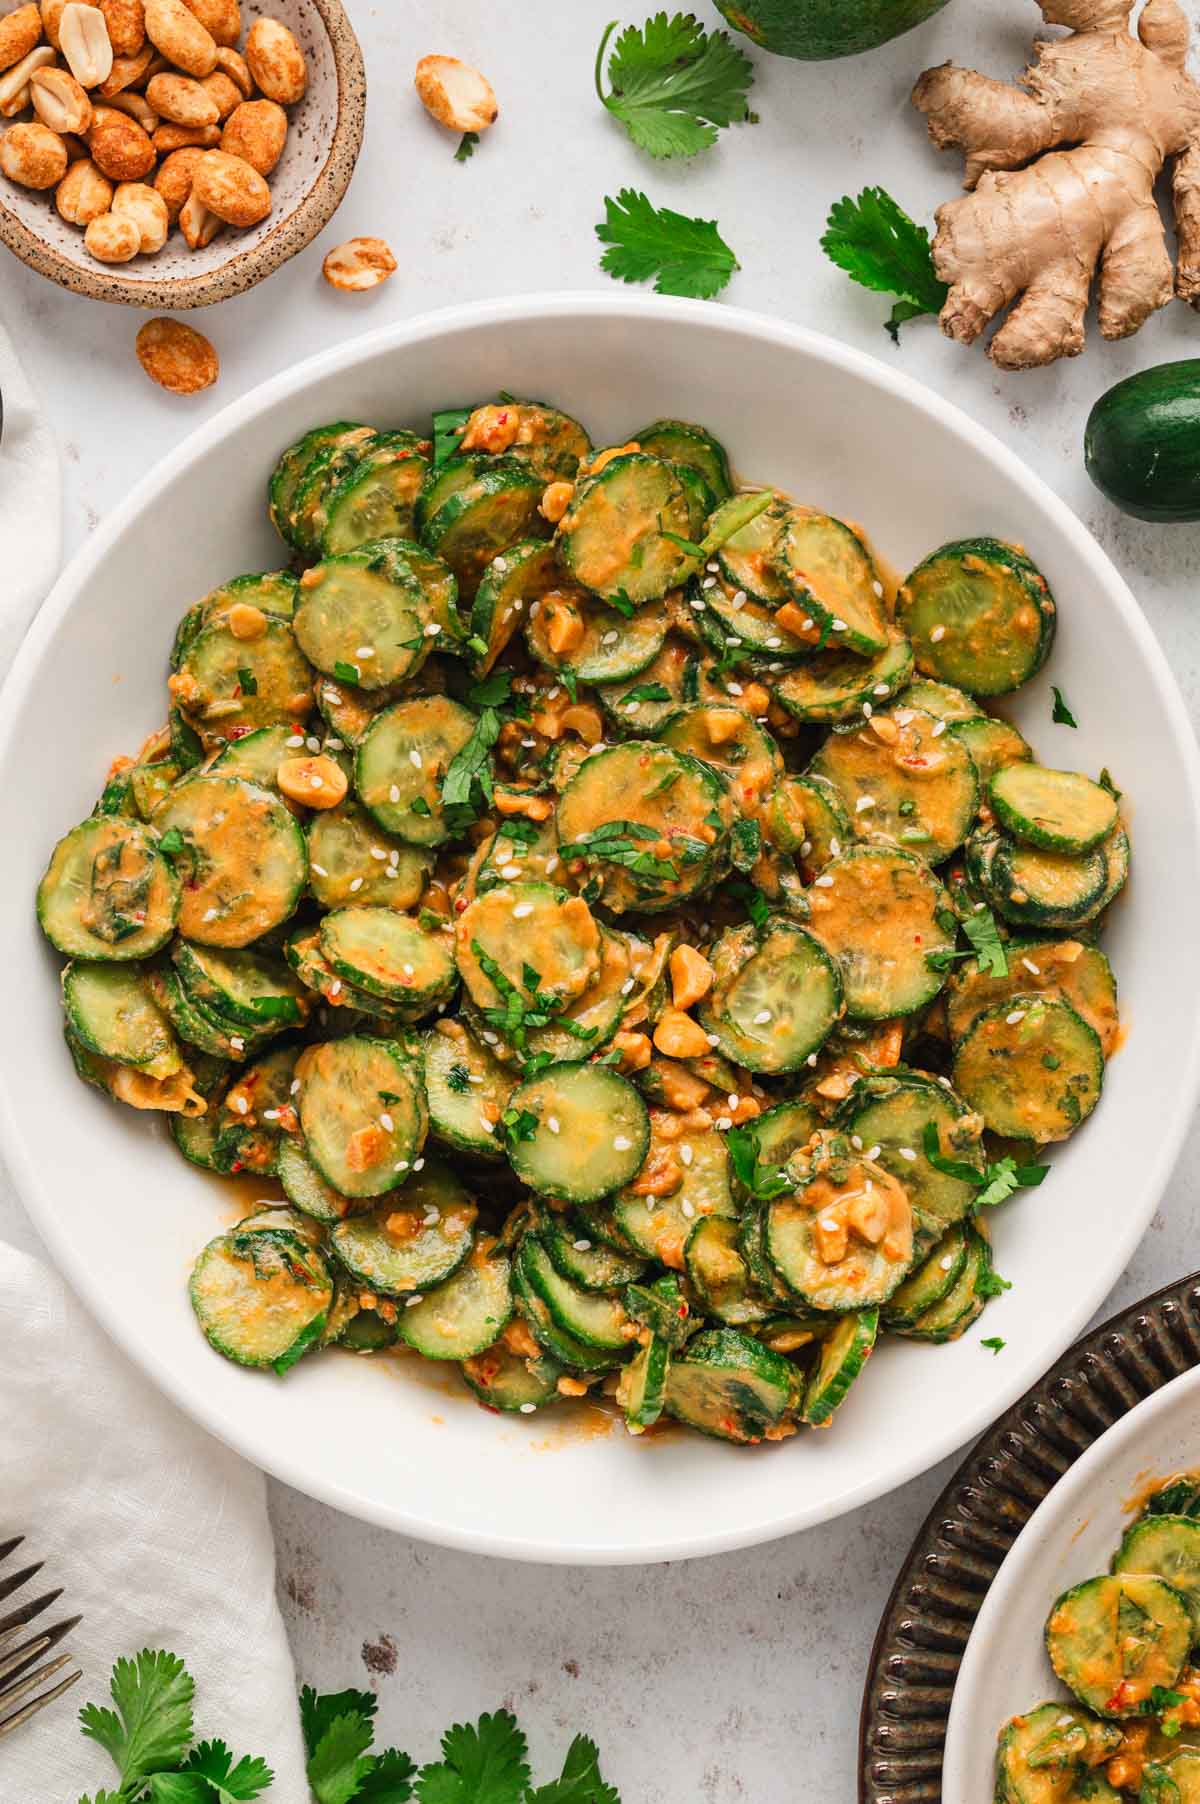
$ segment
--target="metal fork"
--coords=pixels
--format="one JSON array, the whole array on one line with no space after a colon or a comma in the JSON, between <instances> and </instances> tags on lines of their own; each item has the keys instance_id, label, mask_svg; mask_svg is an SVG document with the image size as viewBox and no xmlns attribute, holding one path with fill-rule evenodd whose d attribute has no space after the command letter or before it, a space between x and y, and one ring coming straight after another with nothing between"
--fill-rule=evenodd
<instances>
[{"instance_id":1,"label":"metal fork","mask_svg":"<svg viewBox=\"0 0 1200 1804\"><path fill-rule=\"evenodd\" d=\"M21 1631L59 1599L63 1592L61 1587L35 1597L0 1616L0 1739L12 1732L72 1686L83 1675L79 1668L44 1691L40 1688L74 1660L68 1652L35 1666L41 1657L61 1642L82 1619L79 1615L61 1621L20 1641ZM39 1560L0 1578L0 1605L40 1572L43 1564ZM19 1535L0 1543L0 1568L23 1543L24 1537Z\"/></svg>"}]
</instances>

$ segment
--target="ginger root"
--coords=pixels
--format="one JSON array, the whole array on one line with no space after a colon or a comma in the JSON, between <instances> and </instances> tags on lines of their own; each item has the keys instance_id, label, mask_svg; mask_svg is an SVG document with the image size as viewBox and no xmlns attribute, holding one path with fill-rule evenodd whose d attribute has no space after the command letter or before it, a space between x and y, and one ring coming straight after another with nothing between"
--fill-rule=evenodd
<instances>
[{"instance_id":1,"label":"ginger root","mask_svg":"<svg viewBox=\"0 0 1200 1804\"><path fill-rule=\"evenodd\" d=\"M1037 0L1046 23L1071 27L1071 37L1036 44L1036 58L1016 87L949 63L922 73L911 95L937 147L964 150L966 195L939 208L932 250L935 269L951 290L939 317L945 334L969 345L1010 302L1018 302L989 342L988 355L1003 369L1035 368L1081 352L1092 277L1099 268L1098 312L1101 335L1113 340L1132 334L1175 293L1200 306L1200 87L1185 71L1190 25L1176 0L1147 0L1134 39L1128 28L1134 0ZM1172 175L1179 267L1174 272L1153 190L1168 158L1175 158Z\"/></svg>"}]
</instances>

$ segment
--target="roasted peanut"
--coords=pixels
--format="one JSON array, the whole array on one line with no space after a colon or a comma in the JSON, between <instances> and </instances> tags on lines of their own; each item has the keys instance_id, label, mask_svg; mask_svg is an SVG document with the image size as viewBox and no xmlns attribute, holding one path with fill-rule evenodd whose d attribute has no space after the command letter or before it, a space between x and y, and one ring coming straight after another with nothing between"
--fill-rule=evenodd
<instances>
[{"instance_id":1,"label":"roasted peanut","mask_svg":"<svg viewBox=\"0 0 1200 1804\"><path fill-rule=\"evenodd\" d=\"M56 186L68 170L66 150L60 136L40 122L22 122L9 127L0 141L0 170L12 180L25 187L41 190Z\"/></svg>"},{"instance_id":2,"label":"roasted peanut","mask_svg":"<svg viewBox=\"0 0 1200 1804\"><path fill-rule=\"evenodd\" d=\"M349 787L344 771L330 757L319 755L309 758L286 759L277 767L276 778L278 788L288 798L310 808L322 810L336 807L344 798Z\"/></svg>"},{"instance_id":3,"label":"roasted peanut","mask_svg":"<svg viewBox=\"0 0 1200 1804\"><path fill-rule=\"evenodd\" d=\"M307 87L307 65L299 44L287 26L275 19L259 18L252 25L246 37L244 56L255 83L264 96L283 105L291 105L303 98Z\"/></svg>"},{"instance_id":4,"label":"roasted peanut","mask_svg":"<svg viewBox=\"0 0 1200 1804\"><path fill-rule=\"evenodd\" d=\"M126 262L136 256L140 249L140 234L134 220L120 216L110 211L95 218L87 226L84 241L88 252L102 262Z\"/></svg>"},{"instance_id":5,"label":"roasted peanut","mask_svg":"<svg viewBox=\"0 0 1200 1804\"><path fill-rule=\"evenodd\" d=\"M140 237L139 249L144 254L155 254L164 247L170 226L166 202L154 188L139 182L120 184L116 189L111 209L115 214L132 219L138 229Z\"/></svg>"},{"instance_id":6,"label":"roasted peanut","mask_svg":"<svg viewBox=\"0 0 1200 1804\"><path fill-rule=\"evenodd\" d=\"M202 151L216 147L220 141L220 129L216 125L195 128L169 124L160 124L153 135L154 150L161 156L166 156L177 150L187 148L198 148Z\"/></svg>"},{"instance_id":7,"label":"roasted peanut","mask_svg":"<svg viewBox=\"0 0 1200 1804\"><path fill-rule=\"evenodd\" d=\"M60 216L69 223L84 227L110 210L114 191L113 186L89 158L71 164L56 190L55 203Z\"/></svg>"},{"instance_id":8,"label":"roasted peanut","mask_svg":"<svg viewBox=\"0 0 1200 1804\"><path fill-rule=\"evenodd\" d=\"M269 213L271 204L270 191L264 178L243 159L219 150L206 151L196 167L193 180L193 192L199 202L226 223L239 227L255 225Z\"/></svg>"},{"instance_id":9,"label":"roasted peanut","mask_svg":"<svg viewBox=\"0 0 1200 1804\"><path fill-rule=\"evenodd\" d=\"M323 262L323 274L326 281L336 289L349 292L362 292L376 287L388 279L397 269L396 258L384 240L371 237L361 237L352 239L330 251Z\"/></svg>"},{"instance_id":10,"label":"roasted peanut","mask_svg":"<svg viewBox=\"0 0 1200 1804\"><path fill-rule=\"evenodd\" d=\"M178 214L178 224L189 247L193 250L206 248L223 229L223 222L200 202L195 193L193 176L193 187Z\"/></svg>"},{"instance_id":11,"label":"roasted peanut","mask_svg":"<svg viewBox=\"0 0 1200 1804\"><path fill-rule=\"evenodd\" d=\"M0 101L0 118L13 119L29 110L31 105L31 93L29 82L12 90L11 98L6 101Z\"/></svg>"},{"instance_id":12,"label":"roasted peanut","mask_svg":"<svg viewBox=\"0 0 1200 1804\"><path fill-rule=\"evenodd\" d=\"M120 112L90 132L88 140L93 159L105 174L115 181L139 181L154 168L156 160L155 148L151 138L135 120Z\"/></svg>"},{"instance_id":13,"label":"roasted peanut","mask_svg":"<svg viewBox=\"0 0 1200 1804\"><path fill-rule=\"evenodd\" d=\"M103 13L95 6L82 4L80 0L70 0L62 14L59 26L59 42L61 51L71 72L85 89L96 87L107 78L112 69L113 53Z\"/></svg>"},{"instance_id":14,"label":"roasted peanut","mask_svg":"<svg viewBox=\"0 0 1200 1804\"><path fill-rule=\"evenodd\" d=\"M142 49L145 37L143 0L95 0L104 16L114 56L132 57Z\"/></svg>"},{"instance_id":15,"label":"roasted peanut","mask_svg":"<svg viewBox=\"0 0 1200 1804\"><path fill-rule=\"evenodd\" d=\"M436 121L458 132L479 132L491 125L498 115L498 104L492 86L480 72L452 56L428 55L418 61L415 74L415 86L423 105Z\"/></svg>"},{"instance_id":16,"label":"roasted peanut","mask_svg":"<svg viewBox=\"0 0 1200 1804\"><path fill-rule=\"evenodd\" d=\"M185 4L210 34L218 46L235 46L241 35L242 22L239 0L185 0Z\"/></svg>"},{"instance_id":17,"label":"roasted peanut","mask_svg":"<svg viewBox=\"0 0 1200 1804\"><path fill-rule=\"evenodd\" d=\"M56 51L59 47L59 30L61 18L68 0L41 0L40 9L43 32L48 42Z\"/></svg>"},{"instance_id":18,"label":"roasted peanut","mask_svg":"<svg viewBox=\"0 0 1200 1804\"><path fill-rule=\"evenodd\" d=\"M549 484L543 493L538 510L547 521L554 525L561 520L570 504L574 491L574 483L564 480L559 480Z\"/></svg>"},{"instance_id":19,"label":"roasted peanut","mask_svg":"<svg viewBox=\"0 0 1200 1804\"><path fill-rule=\"evenodd\" d=\"M154 186L167 207L169 223L173 225L178 221L180 213L191 192L195 166L204 152L198 147L177 149L164 158L155 175Z\"/></svg>"},{"instance_id":20,"label":"roasted peanut","mask_svg":"<svg viewBox=\"0 0 1200 1804\"><path fill-rule=\"evenodd\" d=\"M157 50L181 71L199 78L211 73L217 62L217 47L213 37L181 0L145 0L145 27L147 35Z\"/></svg>"},{"instance_id":21,"label":"roasted peanut","mask_svg":"<svg viewBox=\"0 0 1200 1804\"><path fill-rule=\"evenodd\" d=\"M117 95L131 88L137 87L146 77L156 56L152 46L144 45L140 51L130 54L114 55L112 67L109 74L96 90L98 97L103 100L111 100Z\"/></svg>"},{"instance_id":22,"label":"roasted peanut","mask_svg":"<svg viewBox=\"0 0 1200 1804\"><path fill-rule=\"evenodd\" d=\"M620 1069L626 1073L643 1069L650 1065L652 1054L651 1040L644 1033L625 1030L616 1034L613 1041L613 1049L620 1054Z\"/></svg>"},{"instance_id":23,"label":"roasted peanut","mask_svg":"<svg viewBox=\"0 0 1200 1804\"><path fill-rule=\"evenodd\" d=\"M253 95L254 87L253 80L245 60L237 50L224 46L219 46L217 54L217 71L222 72L228 76L238 88L243 98L248 100Z\"/></svg>"},{"instance_id":24,"label":"roasted peanut","mask_svg":"<svg viewBox=\"0 0 1200 1804\"><path fill-rule=\"evenodd\" d=\"M263 637L267 629L267 616L262 610L252 604L236 603L230 608L226 621L229 630L233 637L243 641L252 641Z\"/></svg>"},{"instance_id":25,"label":"roasted peanut","mask_svg":"<svg viewBox=\"0 0 1200 1804\"><path fill-rule=\"evenodd\" d=\"M688 945L681 945L670 954L669 964L673 1002L677 1010L685 1011L709 993L714 980L713 967L701 953Z\"/></svg>"},{"instance_id":26,"label":"roasted peanut","mask_svg":"<svg viewBox=\"0 0 1200 1804\"><path fill-rule=\"evenodd\" d=\"M265 177L274 169L283 151L288 131L287 113L274 101L259 99L239 104L227 120L222 133L221 148L231 155L239 156Z\"/></svg>"},{"instance_id":27,"label":"roasted peanut","mask_svg":"<svg viewBox=\"0 0 1200 1804\"><path fill-rule=\"evenodd\" d=\"M212 343L192 327L168 318L156 318L143 325L137 334L136 354L147 375L160 386L172 393L187 394L198 392L212 385L219 376L219 361Z\"/></svg>"},{"instance_id":28,"label":"roasted peanut","mask_svg":"<svg viewBox=\"0 0 1200 1804\"><path fill-rule=\"evenodd\" d=\"M35 71L30 79L31 104L39 119L58 134L87 132L91 127L93 107L87 92L68 71L57 68L43 68Z\"/></svg>"},{"instance_id":29,"label":"roasted peanut","mask_svg":"<svg viewBox=\"0 0 1200 1804\"><path fill-rule=\"evenodd\" d=\"M219 122L225 121L242 102L242 95L240 90L230 77L220 69L216 69L208 76L203 79L200 85L216 104Z\"/></svg>"},{"instance_id":30,"label":"roasted peanut","mask_svg":"<svg viewBox=\"0 0 1200 1804\"><path fill-rule=\"evenodd\" d=\"M159 126L159 118L142 94L128 92L117 95L108 103L112 108L125 114L134 120L152 139Z\"/></svg>"},{"instance_id":31,"label":"roasted peanut","mask_svg":"<svg viewBox=\"0 0 1200 1804\"><path fill-rule=\"evenodd\" d=\"M48 45L39 45L0 77L0 116L12 117L30 104L29 84L33 73L55 63L55 51Z\"/></svg>"},{"instance_id":32,"label":"roasted peanut","mask_svg":"<svg viewBox=\"0 0 1200 1804\"><path fill-rule=\"evenodd\" d=\"M218 104L195 78L176 74L163 73L154 76L148 83L144 94L150 106L166 121L190 127L201 127L217 124L220 116Z\"/></svg>"},{"instance_id":33,"label":"roasted peanut","mask_svg":"<svg viewBox=\"0 0 1200 1804\"><path fill-rule=\"evenodd\" d=\"M23 60L38 44L42 35L42 19L38 5L31 3L22 6L0 18L0 71L7 70Z\"/></svg>"},{"instance_id":34,"label":"roasted peanut","mask_svg":"<svg viewBox=\"0 0 1200 1804\"><path fill-rule=\"evenodd\" d=\"M707 1036L699 1024L677 1009L663 1009L654 1031L653 1040L655 1047L669 1057L685 1059L703 1056L709 1052Z\"/></svg>"}]
</instances>

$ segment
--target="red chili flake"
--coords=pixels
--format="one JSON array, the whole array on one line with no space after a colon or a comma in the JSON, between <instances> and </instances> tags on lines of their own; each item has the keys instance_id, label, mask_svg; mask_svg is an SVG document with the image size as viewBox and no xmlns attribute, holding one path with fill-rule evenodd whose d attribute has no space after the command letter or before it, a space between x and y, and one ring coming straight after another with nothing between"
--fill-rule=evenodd
<instances>
[{"instance_id":1,"label":"red chili flake","mask_svg":"<svg viewBox=\"0 0 1200 1804\"><path fill-rule=\"evenodd\" d=\"M678 1315L680 1319L686 1318L689 1313L689 1307L687 1303L683 1301L678 1310Z\"/></svg>"},{"instance_id":2,"label":"red chili flake","mask_svg":"<svg viewBox=\"0 0 1200 1804\"><path fill-rule=\"evenodd\" d=\"M914 943L919 946L923 943L922 935L917 933L914 937Z\"/></svg>"},{"instance_id":3,"label":"red chili flake","mask_svg":"<svg viewBox=\"0 0 1200 1804\"><path fill-rule=\"evenodd\" d=\"M455 900L455 911L458 913L464 913L468 905L466 898L460 897Z\"/></svg>"},{"instance_id":4,"label":"red chili flake","mask_svg":"<svg viewBox=\"0 0 1200 1804\"><path fill-rule=\"evenodd\" d=\"M246 736L252 729L247 726L240 726L229 729L228 738L228 742L232 742Z\"/></svg>"}]
</instances>

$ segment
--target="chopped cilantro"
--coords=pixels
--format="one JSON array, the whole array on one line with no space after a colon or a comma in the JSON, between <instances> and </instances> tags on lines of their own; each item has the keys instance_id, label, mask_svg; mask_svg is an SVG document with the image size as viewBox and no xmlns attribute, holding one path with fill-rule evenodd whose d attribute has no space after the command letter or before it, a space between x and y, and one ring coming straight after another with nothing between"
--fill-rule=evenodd
<instances>
[{"instance_id":1,"label":"chopped cilantro","mask_svg":"<svg viewBox=\"0 0 1200 1804\"><path fill-rule=\"evenodd\" d=\"M1052 709L1052 721L1057 724L1062 724L1072 728L1077 728L1078 724L1065 700L1062 691L1057 686L1052 685L1053 704Z\"/></svg>"},{"instance_id":2,"label":"chopped cilantro","mask_svg":"<svg viewBox=\"0 0 1200 1804\"><path fill-rule=\"evenodd\" d=\"M923 1148L926 1158L935 1169L970 1185L977 1190L974 1208L990 1207L1004 1200L1018 1188L1035 1187L1041 1184L1049 1169L1046 1165L1018 1166L1011 1155L989 1164L981 1171L969 1163L949 1158L942 1154L936 1123L927 1120L924 1131Z\"/></svg>"},{"instance_id":3,"label":"chopped cilantro","mask_svg":"<svg viewBox=\"0 0 1200 1804\"><path fill-rule=\"evenodd\" d=\"M657 702L670 701L672 697L669 689L661 683L647 683L636 685L621 697L621 706L626 707L638 702Z\"/></svg>"},{"instance_id":4,"label":"chopped cilantro","mask_svg":"<svg viewBox=\"0 0 1200 1804\"><path fill-rule=\"evenodd\" d=\"M479 132L469 131L463 134L454 155L454 160L459 163L464 163L472 157L479 142Z\"/></svg>"},{"instance_id":5,"label":"chopped cilantro","mask_svg":"<svg viewBox=\"0 0 1200 1804\"><path fill-rule=\"evenodd\" d=\"M469 408L435 411L432 417L434 433L433 441L434 445L433 466L436 471L458 452L461 439L471 412Z\"/></svg>"},{"instance_id":6,"label":"chopped cilantro","mask_svg":"<svg viewBox=\"0 0 1200 1804\"><path fill-rule=\"evenodd\" d=\"M1004 1339L997 1336L982 1339L980 1342L981 1347L988 1349L995 1355L1005 1347L1006 1343Z\"/></svg>"},{"instance_id":7,"label":"chopped cilantro","mask_svg":"<svg viewBox=\"0 0 1200 1804\"><path fill-rule=\"evenodd\" d=\"M334 674L339 680L353 684L358 684L361 672L358 667L338 659L334 664Z\"/></svg>"},{"instance_id":8,"label":"chopped cilantro","mask_svg":"<svg viewBox=\"0 0 1200 1804\"><path fill-rule=\"evenodd\" d=\"M252 670L247 667L238 667L237 674L239 687L244 695L256 695L258 690L257 680Z\"/></svg>"}]
</instances>

